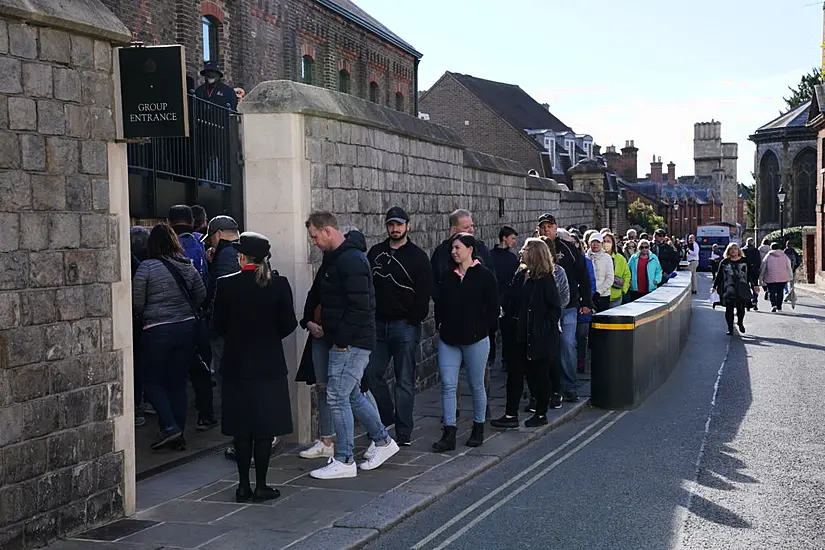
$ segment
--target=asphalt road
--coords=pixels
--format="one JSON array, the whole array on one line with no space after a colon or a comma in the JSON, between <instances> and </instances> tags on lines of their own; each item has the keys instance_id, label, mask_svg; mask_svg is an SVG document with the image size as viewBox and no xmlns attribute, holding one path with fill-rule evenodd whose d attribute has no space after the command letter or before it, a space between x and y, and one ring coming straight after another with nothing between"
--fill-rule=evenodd
<instances>
[{"instance_id":1,"label":"asphalt road","mask_svg":"<svg viewBox=\"0 0 825 550\"><path fill-rule=\"evenodd\" d=\"M746 335L726 337L723 310L712 311L706 298L710 278L702 274L702 287L694 302L690 341L672 377L638 409L623 413L590 409L573 421L526 448L377 539L368 549L556 549L774 548L791 549L825 548L825 353L825 300L817 296L802 296L796 310L780 313L752 312L745 317Z\"/></svg>"}]
</instances>

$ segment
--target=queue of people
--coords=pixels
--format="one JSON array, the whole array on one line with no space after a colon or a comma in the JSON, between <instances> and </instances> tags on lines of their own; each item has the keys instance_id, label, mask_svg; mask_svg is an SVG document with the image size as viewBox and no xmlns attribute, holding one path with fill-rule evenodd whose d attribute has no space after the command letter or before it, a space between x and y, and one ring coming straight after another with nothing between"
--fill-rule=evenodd
<instances>
[{"instance_id":1,"label":"queue of people","mask_svg":"<svg viewBox=\"0 0 825 550\"><path fill-rule=\"evenodd\" d=\"M225 455L237 462L240 482L235 495L238 502L271 500L280 494L265 481L273 442L293 429L283 340L301 326L309 335L296 380L315 386L318 410L318 441L298 454L304 459L326 459L326 464L311 471L310 476L321 480L347 478L379 467L403 447L412 444L416 379L416 354L431 298L438 337L437 356L442 391L443 430L431 447L438 453L455 449L460 402L459 373L465 367L472 397L472 428L466 446L482 446L488 416L489 370L499 329L502 337L502 363L507 365L507 403L505 415L491 422L495 428L516 428L525 379L530 391L528 427L547 424L547 410L578 400L577 371L582 369L591 315L651 292L667 279L649 240L617 239L610 230L580 232L580 228L561 229L551 213L538 218L535 233L516 254L517 231L503 226L493 252L475 235L471 212L460 209L449 215L450 236L429 256L409 238L412 220L400 206L390 209L385 216L386 239L367 250L366 239L356 230L346 231L331 212L313 212L305 222L309 238L323 254L300 319L295 317L291 284L270 267L271 247L265 235L240 231L237 222L227 215L208 219L202 208L180 205L170 208L167 224L133 229L133 304L136 315L135 400L141 414L150 407L158 415L159 433L152 449L186 449L187 380L193 383L200 431L218 427L233 440ZM371 442L360 463L355 462L354 420L366 429ZM213 388L218 387L222 398L221 419L215 418ZM389 390L386 370L393 365L394 391ZM252 489L249 469L254 466L256 486ZM395 425L395 439L386 428Z\"/></svg>"}]
</instances>

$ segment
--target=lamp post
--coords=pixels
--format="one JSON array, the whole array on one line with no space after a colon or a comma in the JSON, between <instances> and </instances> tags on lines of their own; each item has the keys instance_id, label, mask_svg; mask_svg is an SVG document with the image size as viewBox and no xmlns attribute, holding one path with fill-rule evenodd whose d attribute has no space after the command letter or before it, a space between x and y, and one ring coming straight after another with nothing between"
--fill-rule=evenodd
<instances>
[{"instance_id":1,"label":"lamp post","mask_svg":"<svg viewBox=\"0 0 825 550\"><path fill-rule=\"evenodd\" d=\"M678 235L682 235L681 230L681 225L679 222L680 220L678 216L679 206L678 202L673 205L674 215L675 216L674 221L676 222L676 226L680 228L676 231Z\"/></svg>"},{"instance_id":2,"label":"lamp post","mask_svg":"<svg viewBox=\"0 0 825 550\"><path fill-rule=\"evenodd\" d=\"M780 216L780 241L784 240L784 204L786 197L786 193L783 186L781 184L777 193L777 197L779 202Z\"/></svg>"}]
</instances>

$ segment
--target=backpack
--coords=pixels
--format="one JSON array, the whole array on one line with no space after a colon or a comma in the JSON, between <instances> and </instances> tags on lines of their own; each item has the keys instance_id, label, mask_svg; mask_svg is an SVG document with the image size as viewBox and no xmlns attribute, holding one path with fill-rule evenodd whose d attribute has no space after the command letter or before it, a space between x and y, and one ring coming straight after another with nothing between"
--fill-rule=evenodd
<instances>
[{"instance_id":1,"label":"backpack","mask_svg":"<svg viewBox=\"0 0 825 550\"><path fill-rule=\"evenodd\" d=\"M205 283L207 281L208 273L206 254L203 244L191 233L183 233L177 236L187 258L189 258Z\"/></svg>"}]
</instances>

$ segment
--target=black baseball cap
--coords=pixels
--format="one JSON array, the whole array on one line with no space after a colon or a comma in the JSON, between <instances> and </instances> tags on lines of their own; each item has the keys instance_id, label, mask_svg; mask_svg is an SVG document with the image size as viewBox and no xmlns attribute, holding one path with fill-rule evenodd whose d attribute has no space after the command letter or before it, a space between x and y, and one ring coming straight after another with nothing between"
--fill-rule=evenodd
<instances>
[{"instance_id":1,"label":"black baseball cap","mask_svg":"<svg viewBox=\"0 0 825 550\"><path fill-rule=\"evenodd\" d=\"M220 230L237 231L239 227L236 221L232 217L224 215L220 215L213 218L209 221L206 233L202 237L201 242L203 242Z\"/></svg>"},{"instance_id":2,"label":"black baseball cap","mask_svg":"<svg viewBox=\"0 0 825 550\"><path fill-rule=\"evenodd\" d=\"M660 228L661 229L657 229L654 234L656 236L666 236L666 232L665 230Z\"/></svg>"},{"instance_id":3,"label":"black baseball cap","mask_svg":"<svg viewBox=\"0 0 825 550\"><path fill-rule=\"evenodd\" d=\"M409 217L405 211L400 207L396 206L391 208L387 213L385 219L385 223L394 222L407 224L409 221Z\"/></svg>"},{"instance_id":4,"label":"black baseball cap","mask_svg":"<svg viewBox=\"0 0 825 550\"><path fill-rule=\"evenodd\" d=\"M555 218L552 214L548 213L544 213L539 217L538 221L538 225L540 225L545 222L550 223L554 225L557 223Z\"/></svg>"},{"instance_id":5,"label":"black baseball cap","mask_svg":"<svg viewBox=\"0 0 825 550\"><path fill-rule=\"evenodd\" d=\"M243 232L237 241L232 242L232 246L238 251L252 258L259 260L268 258L270 254L270 242L264 235L254 232Z\"/></svg>"}]
</instances>

